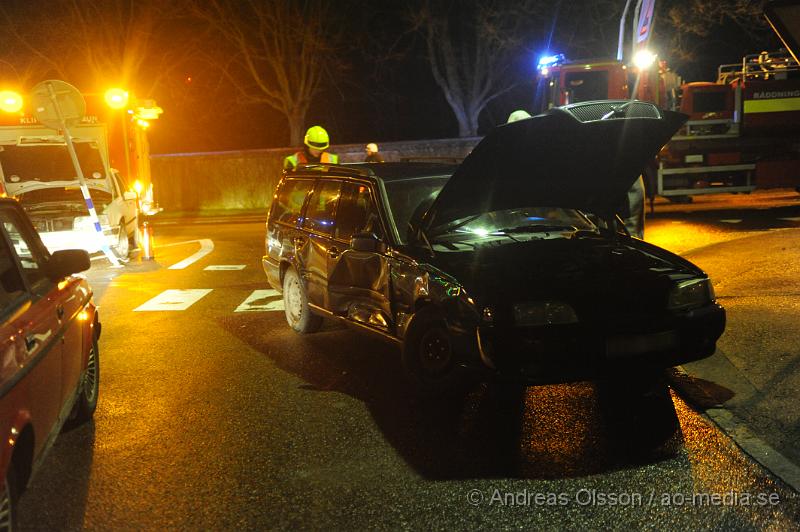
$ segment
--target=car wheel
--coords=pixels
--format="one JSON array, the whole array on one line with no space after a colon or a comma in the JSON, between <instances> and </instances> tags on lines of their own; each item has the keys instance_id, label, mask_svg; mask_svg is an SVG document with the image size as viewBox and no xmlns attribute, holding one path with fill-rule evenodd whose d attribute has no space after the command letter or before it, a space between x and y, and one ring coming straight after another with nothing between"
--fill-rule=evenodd
<instances>
[{"instance_id":1,"label":"car wheel","mask_svg":"<svg viewBox=\"0 0 800 532\"><path fill-rule=\"evenodd\" d=\"M99 363L99 351L97 339L93 338L92 345L88 356L87 365L82 376L79 394L75 404L71 418L72 424L77 425L87 422L92 418L97 406L99 391L100 368Z\"/></svg>"},{"instance_id":2,"label":"car wheel","mask_svg":"<svg viewBox=\"0 0 800 532\"><path fill-rule=\"evenodd\" d=\"M112 250L119 259L127 259L129 254L130 247L129 238L125 228L125 223L123 219L120 223L118 230L117 243L112 248Z\"/></svg>"},{"instance_id":3,"label":"car wheel","mask_svg":"<svg viewBox=\"0 0 800 532\"><path fill-rule=\"evenodd\" d=\"M427 395L440 395L453 393L461 390L467 383L466 374L461 371L457 363L452 340L443 319L437 318L434 313L423 310L415 318L405 340L403 350L403 364L407 378L415 391Z\"/></svg>"},{"instance_id":4,"label":"car wheel","mask_svg":"<svg viewBox=\"0 0 800 532\"><path fill-rule=\"evenodd\" d=\"M8 463L8 470L5 476L2 496L0 496L0 531L13 531L17 529L17 506L19 491L16 479L16 473L14 467L14 462Z\"/></svg>"},{"instance_id":5,"label":"car wheel","mask_svg":"<svg viewBox=\"0 0 800 532\"><path fill-rule=\"evenodd\" d=\"M318 331L322 324L322 318L312 313L309 306L306 292L303 286L299 276L293 268L289 268L284 275L283 290L283 295L286 319L288 323L296 332L304 334Z\"/></svg>"}]
</instances>

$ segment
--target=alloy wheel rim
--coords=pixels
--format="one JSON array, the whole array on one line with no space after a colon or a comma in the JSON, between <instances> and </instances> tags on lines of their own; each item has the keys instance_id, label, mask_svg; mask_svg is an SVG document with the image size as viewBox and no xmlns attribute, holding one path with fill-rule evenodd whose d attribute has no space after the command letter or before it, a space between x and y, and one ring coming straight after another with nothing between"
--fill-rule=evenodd
<instances>
[{"instance_id":1,"label":"alloy wheel rim","mask_svg":"<svg viewBox=\"0 0 800 532\"><path fill-rule=\"evenodd\" d=\"M299 322L302 313L300 287L299 283L296 279L291 279L289 285L286 309L293 323Z\"/></svg>"},{"instance_id":2,"label":"alloy wheel rim","mask_svg":"<svg viewBox=\"0 0 800 532\"><path fill-rule=\"evenodd\" d=\"M439 373L446 369L450 362L451 356L451 348L449 340L444 333L437 329L428 332L423 338L421 348L421 360L422 368L428 373L434 374Z\"/></svg>"}]
</instances>

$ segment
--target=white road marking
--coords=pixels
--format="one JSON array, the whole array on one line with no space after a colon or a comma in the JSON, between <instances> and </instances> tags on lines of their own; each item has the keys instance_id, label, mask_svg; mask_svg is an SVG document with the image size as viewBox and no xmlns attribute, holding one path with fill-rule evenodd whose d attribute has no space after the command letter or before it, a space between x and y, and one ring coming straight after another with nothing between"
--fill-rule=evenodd
<instances>
[{"instance_id":1,"label":"white road marking","mask_svg":"<svg viewBox=\"0 0 800 532\"><path fill-rule=\"evenodd\" d=\"M180 311L185 310L212 291L212 289L187 289L183 290L177 289L168 289L133 310L136 311Z\"/></svg>"},{"instance_id":2,"label":"white road marking","mask_svg":"<svg viewBox=\"0 0 800 532\"><path fill-rule=\"evenodd\" d=\"M201 249L192 255L168 268L172 270L183 269L187 267L209 254L214 250L214 245L212 240L208 239L201 239L193 242L200 242Z\"/></svg>"},{"instance_id":3,"label":"white road marking","mask_svg":"<svg viewBox=\"0 0 800 532\"><path fill-rule=\"evenodd\" d=\"M742 219L721 219L720 222L733 224L742 222Z\"/></svg>"},{"instance_id":4,"label":"white road marking","mask_svg":"<svg viewBox=\"0 0 800 532\"><path fill-rule=\"evenodd\" d=\"M232 271L241 270L245 269L246 265L210 265L203 269L206 271Z\"/></svg>"},{"instance_id":5,"label":"white road marking","mask_svg":"<svg viewBox=\"0 0 800 532\"><path fill-rule=\"evenodd\" d=\"M283 300L280 294L274 289L254 290L235 310L235 312L254 312L277 311L283 311L284 307Z\"/></svg>"},{"instance_id":6,"label":"white road marking","mask_svg":"<svg viewBox=\"0 0 800 532\"><path fill-rule=\"evenodd\" d=\"M778 219L785 221L800 222L800 217L787 217Z\"/></svg>"}]
</instances>

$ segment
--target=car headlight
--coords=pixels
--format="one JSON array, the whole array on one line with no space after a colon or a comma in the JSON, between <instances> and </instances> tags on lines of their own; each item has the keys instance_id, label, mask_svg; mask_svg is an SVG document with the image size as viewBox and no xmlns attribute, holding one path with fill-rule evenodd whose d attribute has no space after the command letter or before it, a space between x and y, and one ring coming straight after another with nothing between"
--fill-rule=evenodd
<instances>
[{"instance_id":1,"label":"car headlight","mask_svg":"<svg viewBox=\"0 0 800 532\"><path fill-rule=\"evenodd\" d=\"M715 299L715 293L710 279L693 279L680 282L675 285L670 292L667 305L669 309L675 310L680 309L689 309L703 306L709 303Z\"/></svg>"},{"instance_id":2,"label":"car headlight","mask_svg":"<svg viewBox=\"0 0 800 532\"><path fill-rule=\"evenodd\" d=\"M95 230L90 216L82 216L74 218L73 225L73 230ZM109 220L107 215L101 213L98 217L101 227L109 227Z\"/></svg>"},{"instance_id":3,"label":"car headlight","mask_svg":"<svg viewBox=\"0 0 800 532\"><path fill-rule=\"evenodd\" d=\"M564 324L577 323L578 319L574 309L566 303L554 301L535 302L521 303L514 306L514 315L516 324L522 326L537 326L557 324Z\"/></svg>"}]
</instances>

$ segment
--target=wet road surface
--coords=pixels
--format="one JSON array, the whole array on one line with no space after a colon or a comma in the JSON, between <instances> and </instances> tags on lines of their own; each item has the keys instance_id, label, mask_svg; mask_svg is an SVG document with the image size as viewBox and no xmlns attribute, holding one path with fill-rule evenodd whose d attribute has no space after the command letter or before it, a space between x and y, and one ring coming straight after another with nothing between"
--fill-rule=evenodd
<instances>
[{"instance_id":1,"label":"wet road surface","mask_svg":"<svg viewBox=\"0 0 800 532\"><path fill-rule=\"evenodd\" d=\"M430 528L689 529L797 529L800 518L798 495L773 477L664 384L646 387L629 380L525 388L485 382L446 402L412 399L403 386L395 349L329 323L317 334L300 337L287 328L281 310L236 311L256 290L268 288L259 262L263 249L263 222L247 223L158 227L156 262L134 262L118 273L99 265L90 276L98 290L102 323L100 404L93 423L62 434L22 502L22 526L29 529L101 529ZM183 311L133 311L169 288L211 290ZM182 270L167 269L199 250L199 243L165 246L197 239L212 239L214 251ZM240 266L244 269L204 270L209 266Z\"/></svg>"}]
</instances>

